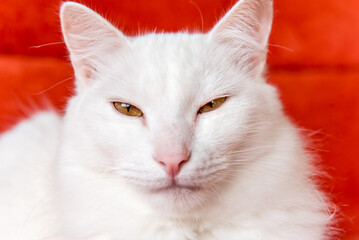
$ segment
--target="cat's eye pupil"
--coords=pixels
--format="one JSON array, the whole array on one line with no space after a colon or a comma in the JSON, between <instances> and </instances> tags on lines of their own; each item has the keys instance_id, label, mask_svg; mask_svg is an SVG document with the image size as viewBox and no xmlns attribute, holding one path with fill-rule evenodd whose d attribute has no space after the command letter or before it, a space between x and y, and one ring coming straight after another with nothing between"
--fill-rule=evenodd
<instances>
[{"instance_id":1,"label":"cat's eye pupil","mask_svg":"<svg viewBox=\"0 0 359 240\"><path fill-rule=\"evenodd\" d=\"M211 101L210 103L209 101L209 105L212 109L213 107L213 101Z\"/></svg>"},{"instance_id":2,"label":"cat's eye pupil","mask_svg":"<svg viewBox=\"0 0 359 240\"><path fill-rule=\"evenodd\" d=\"M128 109L127 110L128 113L130 110L131 105L130 105L126 103L121 103L121 107Z\"/></svg>"}]
</instances>

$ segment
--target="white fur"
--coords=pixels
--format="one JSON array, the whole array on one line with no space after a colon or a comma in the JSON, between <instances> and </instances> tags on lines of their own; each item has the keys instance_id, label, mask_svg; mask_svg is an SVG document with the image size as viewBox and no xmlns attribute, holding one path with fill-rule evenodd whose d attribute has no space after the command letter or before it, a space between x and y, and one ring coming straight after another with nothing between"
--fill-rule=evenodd
<instances>
[{"instance_id":1,"label":"white fur","mask_svg":"<svg viewBox=\"0 0 359 240\"><path fill-rule=\"evenodd\" d=\"M311 160L296 129L284 115L275 89L264 81L262 76L265 63L266 47L272 20L272 3L268 0L241 0L208 34L150 34L129 39L90 9L75 3L65 3L60 11L65 41L69 49L77 80L77 94L70 100L64 120L53 113L41 113L15 127L0 138L0 239L138 240L148 239L195 240L322 240L331 238L328 229L331 219L324 197L312 180ZM157 150L170 151L184 146L192 151L190 160L184 164L176 180L178 184L192 188L164 189L171 185L171 179L154 158ZM141 109L144 114L142 118L125 116L114 109L112 101L131 103ZM198 109L209 101L223 96L227 97L226 103L214 111L198 114Z\"/></svg>"}]
</instances>

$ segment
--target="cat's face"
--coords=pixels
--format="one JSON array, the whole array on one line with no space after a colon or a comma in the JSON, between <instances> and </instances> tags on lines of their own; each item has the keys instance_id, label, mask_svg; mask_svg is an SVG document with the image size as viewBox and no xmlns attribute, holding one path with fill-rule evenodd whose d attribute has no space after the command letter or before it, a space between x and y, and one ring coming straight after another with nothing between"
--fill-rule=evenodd
<instances>
[{"instance_id":1,"label":"cat's face","mask_svg":"<svg viewBox=\"0 0 359 240\"><path fill-rule=\"evenodd\" d=\"M155 204L173 209L188 210L208 201L226 188L247 164L254 160L259 151L254 151L256 144L265 144L269 129L275 123L271 120L280 108L277 104L275 92L261 78L265 58L264 54L269 30L254 31L253 26L246 32L244 27L232 37L228 35L232 30L228 30L233 23L245 25L246 21L237 16L250 1L244 1L241 5L235 6L231 13L208 34L154 34L128 39L101 19L99 26L91 27L82 33L84 21L78 21L79 27L65 27L74 11L88 21L100 18L89 10L76 4L69 4L62 9L62 19L65 39L69 48L77 77L78 93L72 101L68 110L67 125L75 139L84 139L73 144L83 168L91 168L103 177L117 179L124 182L148 196ZM257 16L257 24L270 25L267 21L271 21L271 5L262 3L253 10L252 17ZM97 40L91 31L97 31L103 38ZM239 42L232 39L237 34Z\"/></svg>"}]
</instances>

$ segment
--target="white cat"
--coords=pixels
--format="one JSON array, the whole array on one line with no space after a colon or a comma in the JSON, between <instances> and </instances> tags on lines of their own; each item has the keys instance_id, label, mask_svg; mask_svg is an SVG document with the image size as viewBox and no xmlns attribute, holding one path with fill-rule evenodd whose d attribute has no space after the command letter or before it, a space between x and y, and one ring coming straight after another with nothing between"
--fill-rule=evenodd
<instances>
[{"instance_id":1,"label":"white cat","mask_svg":"<svg viewBox=\"0 0 359 240\"><path fill-rule=\"evenodd\" d=\"M307 152L297 130L284 114L275 88L265 82L263 75L266 59L267 43L272 21L272 0L240 0L208 34L150 34L133 38L127 37L96 13L80 4L69 2L63 4L61 10L62 30L75 72L77 94L70 100L64 119L52 112L39 113L1 136L0 145L0 239L37 240L53 239L72 240L322 240L331 238L330 226L331 218L325 198L312 180L311 156Z\"/></svg>"}]
</instances>

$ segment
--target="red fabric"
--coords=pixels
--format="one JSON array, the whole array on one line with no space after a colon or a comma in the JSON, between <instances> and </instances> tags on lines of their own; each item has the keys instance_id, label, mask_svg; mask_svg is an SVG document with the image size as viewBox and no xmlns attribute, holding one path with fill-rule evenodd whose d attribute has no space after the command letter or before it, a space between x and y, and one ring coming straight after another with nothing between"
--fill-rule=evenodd
<instances>
[{"instance_id":1,"label":"red fabric","mask_svg":"<svg viewBox=\"0 0 359 240\"><path fill-rule=\"evenodd\" d=\"M322 168L333 177L325 180L323 187L332 195L334 200L341 208L342 221L337 227L344 229L342 240L359 240L359 222L357 218L359 213L359 147L359 81L359 0L314 0L310 1L288 0L274 0L275 14L269 57L269 81L278 86L287 112L296 123L313 135L314 146L313 151L322 158ZM4 131L20 119L32 112L38 105L44 109L44 98L62 110L72 92L73 85L72 70L67 61L65 48L62 40L58 17L60 0L1 0L0 8L0 131ZM80 1L102 13L128 34L132 35L156 29L158 31L176 31L186 29L193 31L208 31L226 10L233 4L232 0L109 0L105 1L93 0Z\"/></svg>"}]
</instances>

